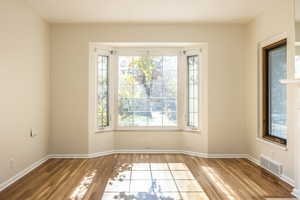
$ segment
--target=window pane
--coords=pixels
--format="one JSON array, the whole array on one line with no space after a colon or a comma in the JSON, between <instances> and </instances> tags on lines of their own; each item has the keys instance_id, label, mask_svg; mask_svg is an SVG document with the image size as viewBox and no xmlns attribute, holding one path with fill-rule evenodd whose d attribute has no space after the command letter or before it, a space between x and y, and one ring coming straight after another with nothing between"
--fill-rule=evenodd
<instances>
[{"instance_id":1,"label":"window pane","mask_svg":"<svg viewBox=\"0 0 300 200\"><path fill-rule=\"evenodd\" d=\"M177 118L176 114L177 108L177 56L119 56L119 89L118 93L119 103L119 126L177 126ZM133 104L131 110L127 108L128 101Z\"/></svg>"},{"instance_id":2,"label":"window pane","mask_svg":"<svg viewBox=\"0 0 300 200\"><path fill-rule=\"evenodd\" d=\"M97 117L97 124L98 128L103 128L109 126L109 117L108 112L109 114L108 105L108 60L108 56L98 56L97 63L97 82L98 80L97 89L97 100L98 104Z\"/></svg>"},{"instance_id":3,"label":"window pane","mask_svg":"<svg viewBox=\"0 0 300 200\"><path fill-rule=\"evenodd\" d=\"M287 60L286 59L286 45L269 50L269 58L268 56L269 62L269 83L272 87L269 87L269 126L270 135L280 138L285 139L287 138L287 103L286 99L287 95L287 86L280 83L280 80L286 79Z\"/></svg>"},{"instance_id":4,"label":"window pane","mask_svg":"<svg viewBox=\"0 0 300 200\"><path fill-rule=\"evenodd\" d=\"M187 98L188 106L188 114L187 126L194 128L198 128L199 126L198 121L199 123L199 107L198 109L199 103L199 97L198 93L199 89L199 57L196 55L192 56L188 56L187 58L188 66L188 100Z\"/></svg>"},{"instance_id":5,"label":"window pane","mask_svg":"<svg viewBox=\"0 0 300 200\"><path fill-rule=\"evenodd\" d=\"M163 122L165 126L175 126L177 123L177 117L176 112L164 112L163 115Z\"/></svg>"}]
</instances>

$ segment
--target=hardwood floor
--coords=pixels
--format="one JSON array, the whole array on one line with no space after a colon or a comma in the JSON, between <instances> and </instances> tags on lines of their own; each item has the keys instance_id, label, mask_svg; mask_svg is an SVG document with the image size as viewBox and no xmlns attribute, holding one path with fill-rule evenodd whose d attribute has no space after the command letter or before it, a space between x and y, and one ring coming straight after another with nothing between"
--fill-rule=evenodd
<instances>
[{"instance_id":1,"label":"hardwood floor","mask_svg":"<svg viewBox=\"0 0 300 200\"><path fill-rule=\"evenodd\" d=\"M292 187L270 174L253 163L245 159L208 159L178 154L117 154L91 159L51 159L0 193L0 200L60 200L64 199L69 200L106 200L110 199L139 200L175 200L179 199L198 200L206 199L217 200L234 200L238 199L242 200L261 199L265 197L293 197L290 195Z\"/></svg>"}]
</instances>

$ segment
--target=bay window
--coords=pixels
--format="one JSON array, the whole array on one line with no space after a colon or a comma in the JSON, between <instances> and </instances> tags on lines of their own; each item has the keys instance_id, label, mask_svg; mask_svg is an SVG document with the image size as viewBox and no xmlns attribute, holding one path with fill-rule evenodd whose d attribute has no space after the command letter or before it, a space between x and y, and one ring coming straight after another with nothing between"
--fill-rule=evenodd
<instances>
[{"instance_id":1,"label":"bay window","mask_svg":"<svg viewBox=\"0 0 300 200\"><path fill-rule=\"evenodd\" d=\"M186 128L189 129L200 129L200 81L200 48L196 48L191 51L184 48L147 48L149 47L138 48L120 47L116 48L100 46L102 47L93 48L91 56L91 66L96 66L91 69L91 78L95 77L95 81L91 81L91 92L95 87L96 95L96 101L90 105L95 105L94 113L96 123L94 126L96 130L121 130L146 129L150 130L163 129L181 130ZM96 76L92 75L96 72Z\"/></svg>"}]
</instances>

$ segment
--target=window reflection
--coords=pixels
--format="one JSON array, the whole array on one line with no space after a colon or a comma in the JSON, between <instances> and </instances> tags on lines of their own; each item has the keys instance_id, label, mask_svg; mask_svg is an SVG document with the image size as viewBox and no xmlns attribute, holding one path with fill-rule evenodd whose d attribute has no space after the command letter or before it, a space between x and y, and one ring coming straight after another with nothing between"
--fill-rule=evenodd
<instances>
[{"instance_id":1,"label":"window reflection","mask_svg":"<svg viewBox=\"0 0 300 200\"><path fill-rule=\"evenodd\" d=\"M83 178L80 183L75 189L71 195L70 198L70 200L79 200L83 199L83 198L88 190L90 185L92 182L96 174L97 170L93 170L89 172L83 177Z\"/></svg>"},{"instance_id":2,"label":"window reflection","mask_svg":"<svg viewBox=\"0 0 300 200\"><path fill-rule=\"evenodd\" d=\"M113 176L110 178L106 186L102 200L112 200L116 199L121 200L193 200L205 200L209 199L187 166L183 163L129 163L118 166L114 171ZM118 178L122 175L122 179Z\"/></svg>"},{"instance_id":3,"label":"window reflection","mask_svg":"<svg viewBox=\"0 0 300 200\"><path fill-rule=\"evenodd\" d=\"M228 200L235 200L237 196L236 194L229 185L224 182L220 177L212 168L208 167L202 167L202 168L207 175L224 194Z\"/></svg>"}]
</instances>

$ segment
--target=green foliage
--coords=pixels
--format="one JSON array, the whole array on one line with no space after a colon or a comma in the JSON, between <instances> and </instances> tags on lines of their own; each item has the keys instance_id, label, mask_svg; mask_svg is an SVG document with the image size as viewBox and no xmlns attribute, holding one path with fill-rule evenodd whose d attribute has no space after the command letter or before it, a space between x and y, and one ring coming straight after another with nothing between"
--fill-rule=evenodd
<instances>
[{"instance_id":1,"label":"green foliage","mask_svg":"<svg viewBox=\"0 0 300 200\"><path fill-rule=\"evenodd\" d=\"M165 67L170 69L170 65L164 66L163 63L165 59L163 56L132 56L126 57L126 56L121 59L119 69L121 74L119 79L120 83L119 88L119 115L120 123L124 125L132 125L132 123L140 125L151 123L156 123L151 121L153 118L157 119L161 117L158 121L162 121L163 115L173 120L174 117L168 115L166 105L164 98L168 97L172 98L176 93L176 78L174 79L167 73L163 75ZM171 83L175 81L175 85ZM172 64L171 68L175 66ZM167 119L163 120L167 122Z\"/></svg>"},{"instance_id":2,"label":"green foliage","mask_svg":"<svg viewBox=\"0 0 300 200\"><path fill-rule=\"evenodd\" d=\"M98 113L97 111L98 115L97 117L98 119L98 126L100 127L104 127L108 125L108 118L105 105L103 104L105 103L99 103L98 106Z\"/></svg>"},{"instance_id":3,"label":"green foliage","mask_svg":"<svg viewBox=\"0 0 300 200\"><path fill-rule=\"evenodd\" d=\"M156 63L154 63L153 57L147 57L141 56L143 57L138 57L138 59L134 59L129 65L128 67L132 69L132 71L136 72L136 74L130 74L127 78L128 84L134 84L138 83L144 87L146 94L148 98L150 97L150 93L153 83L156 79L161 76L160 72L157 69Z\"/></svg>"},{"instance_id":4,"label":"green foliage","mask_svg":"<svg viewBox=\"0 0 300 200\"><path fill-rule=\"evenodd\" d=\"M158 79L161 75L160 72L158 72L156 64L153 60L153 57L147 57L141 56L129 63L128 67L132 73L130 73L124 78L127 82L126 85L138 85L136 84L143 86L147 98L150 98L152 86L154 81ZM131 90L123 90L118 94L124 99L129 98L127 99L138 97L139 94L135 92L135 93ZM123 105L123 102L120 102L120 108L122 119L125 119L132 115L132 113L124 111L123 113L125 105ZM131 103L127 102L127 106Z\"/></svg>"},{"instance_id":5,"label":"green foliage","mask_svg":"<svg viewBox=\"0 0 300 200\"><path fill-rule=\"evenodd\" d=\"M153 61L154 60L150 57L139 57L139 58L134 60L133 62L129 64L129 67L133 68L137 68L140 70L141 74L142 77L143 75L143 79L138 79L135 81L140 82L142 81L140 80L147 82L145 83L149 83L156 77L153 77L153 70L155 70L157 68Z\"/></svg>"}]
</instances>

